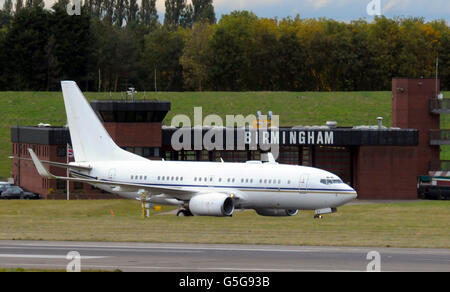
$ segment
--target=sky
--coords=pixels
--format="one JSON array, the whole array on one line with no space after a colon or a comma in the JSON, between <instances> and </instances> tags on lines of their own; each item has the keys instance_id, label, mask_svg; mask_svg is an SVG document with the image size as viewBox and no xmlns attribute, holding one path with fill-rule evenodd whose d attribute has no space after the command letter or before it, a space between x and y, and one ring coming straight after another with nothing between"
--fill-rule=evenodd
<instances>
[{"instance_id":1,"label":"sky","mask_svg":"<svg viewBox=\"0 0 450 292\"><path fill-rule=\"evenodd\" d=\"M235 10L250 10L260 17L274 18L294 17L299 14L303 18L313 18L324 17L342 21L349 21L364 18L370 21L374 17L367 14L367 5L373 1L380 3L381 13L387 17L404 16L424 17L426 20L443 19L450 23L450 0L214 0L214 6L218 20L221 15L230 13ZM164 4L165 0L157 0L157 9L162 21L165 9ZM46 6L50 7L54 0L46 0ZM4 0L0 0L0 6L3 6Z\"/></svg>"}]
</instances>

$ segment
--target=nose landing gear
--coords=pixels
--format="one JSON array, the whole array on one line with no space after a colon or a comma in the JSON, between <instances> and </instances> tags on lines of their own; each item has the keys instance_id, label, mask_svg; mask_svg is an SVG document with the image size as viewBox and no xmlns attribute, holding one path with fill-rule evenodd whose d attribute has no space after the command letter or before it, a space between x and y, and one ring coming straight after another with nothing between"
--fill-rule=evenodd
<instances>
[{"instance_id":1,"label":"nose landing gear","mask_svg":"<svg viewBox=\"0 0 450 292\"><path fill-rule=\"evenodd\" d=\"M325 208L323 209L319 209L315 210L315 211L314 219L322 219L322 215L324 214L328 214L337 212L337 208Z\"/></svg>"}]
</instances>

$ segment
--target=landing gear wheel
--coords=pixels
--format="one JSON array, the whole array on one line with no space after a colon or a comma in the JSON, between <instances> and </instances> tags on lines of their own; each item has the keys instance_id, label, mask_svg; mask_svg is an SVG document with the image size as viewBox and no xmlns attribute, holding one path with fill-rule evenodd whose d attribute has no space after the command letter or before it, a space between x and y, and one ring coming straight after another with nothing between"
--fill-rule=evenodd
<instances>
[{"instance_id":1,"label":"landing gear wheel","mask_svg":"<svg viewBox=\"0 0 450 292\"><path fill-rule=\"evenodd\" d=\"M314 214L314 219L322 219L322 215L318 214L316 214L315 216Z\"/></svg>"},{"instance_id":2,"label":"landing gear wheel","mask_svg":"<svg viewBox=\"0 0 450 292\"><path fill-rule=\"evenodd\" d=\"M192 213L190 211L183 209L181 210L180 210L177 212L177 216L182 217L188 216L192 216Z\"/></svg>"}]
</instances>

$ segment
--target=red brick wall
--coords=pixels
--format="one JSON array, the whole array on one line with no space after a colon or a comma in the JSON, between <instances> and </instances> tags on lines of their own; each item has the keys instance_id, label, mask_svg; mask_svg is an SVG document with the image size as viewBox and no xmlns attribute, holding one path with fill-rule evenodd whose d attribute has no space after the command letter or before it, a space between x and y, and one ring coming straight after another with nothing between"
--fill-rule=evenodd
<instances>
[{"instance_id":1,"label":"red brick wall","mask_svg":"<svg viewBox=\"0 0 450 292\"><path fill-rule=\"evenodd\" d=\"M140 147L161 147L162 143L162 138L161 123L103 123L105 128L116 143L121 146Z\"/></svg>"},{"instance_id":2,"label":"red brick wall","mask_svg":"<svg viewBox=\"0 0 450 292\"><path fill-rule=\"evenodd\" d=\"M417 169L416 165L417 147L409 146L397 146L393 147L379 146L362 146L354 151L354 186L358 194L358 199L417 199L416 175Z\"/></svg>"},{"instance_id":3,"label":"red brick wall","mask_svg":"<svg viewBox=\"0 0 450 292\"><path fill-rule=\"evenodd\" d=\"M440 116L431 114L429 108L430 99L436 96L435 84L435 79L399 79L393 79L392 84L393 101L392 104L392 124L394 127L418 129L419 133L419 144L417 148L417 155L415 159L417 162L417 169L416 176L428 174L430 161L439 160L440 156L440 146L430 146L430 129L440 129ZM438 92L439 90L439 81L438 83Z\"/></svg>"}]
</instances>

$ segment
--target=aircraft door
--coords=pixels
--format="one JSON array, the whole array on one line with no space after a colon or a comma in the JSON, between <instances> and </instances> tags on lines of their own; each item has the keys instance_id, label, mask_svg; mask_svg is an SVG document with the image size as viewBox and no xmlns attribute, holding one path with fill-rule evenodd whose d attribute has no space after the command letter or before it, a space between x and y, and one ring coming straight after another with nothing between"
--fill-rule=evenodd
<instances>
[{"instance_id":1,"label":"aircraft door","mask_svg":"<svg viewBox=\"0 0 450 292\"><path fill-rule=\"evenodd\" d=\"M301 174L299 180L299 189L302 190L307 190L308 186L308 182L309 176L308 174Z\"/></svg>"},{"instance_id":2,"label":"aircraft door","mask_svg":"<svg viewBox=\"0 0 450 292\"><path fill-rule=\"evenodd\" d=\"M114 169L110 169L108 173L108 179L111 180L115 180L116 173L116 169L112 168Z\"/></svg>"}]
</instances>

